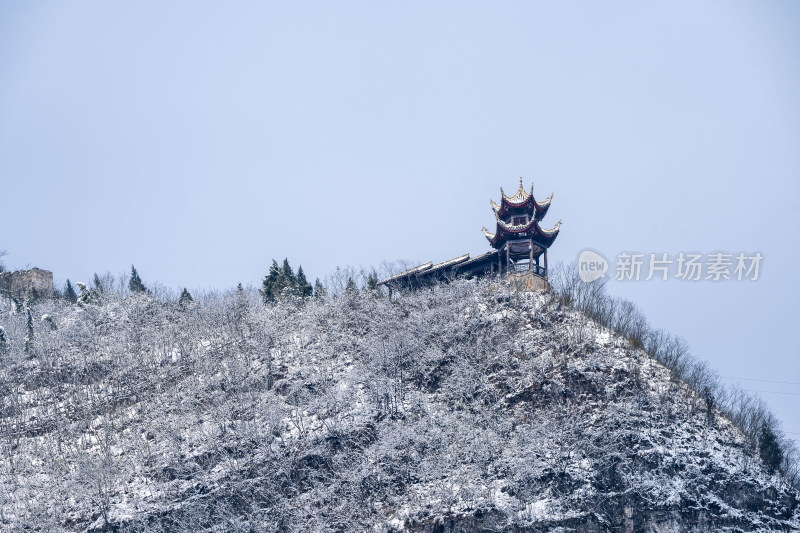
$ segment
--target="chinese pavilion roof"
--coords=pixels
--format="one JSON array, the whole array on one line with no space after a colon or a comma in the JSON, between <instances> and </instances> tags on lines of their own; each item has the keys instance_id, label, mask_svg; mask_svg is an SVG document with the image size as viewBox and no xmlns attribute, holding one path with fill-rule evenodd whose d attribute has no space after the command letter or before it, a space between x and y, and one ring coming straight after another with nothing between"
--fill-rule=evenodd
<instances>
[{"instance_id":1,"label":"chinese pavilion roof","mask_svg":"<svg viewBox=\"0 0 800 533\"><path fill-rule=\"evenodd\" d=\"M501 194L501 201L500 206L490 199L490 203L495 213L502 219L506 217L509 213L516 212L528 211L532 208L535 212L535 219L540 220L544 217L548 210L553 196L552 194L542 202L536 201L533 194L533 186L532 184L530 193L524 190L522 179L520 179L520 184L518 189L513 196L506 195L502 187L500 188Z\"/></svg>"},{"instance_id":2,"label":"chinese pavilion roof","mask_svg":"<svg viewBox=\"0 0 800 533\"><path fill-rule=\"evenodd\" d=\"M491 202L496 221L496 230L493 234L484 227L482 231L493 247L498 250L510 239L531 239L545 247L551 246L559 232L561 222L559 221L552 229L546 229L539 226L539 222L545 215L550 205L552 198L552 193L543 203L535 200L532 186L530 193L525 191L521 179L519 188L513 196L506 195L501 186L501 205Z\"/></svg>"}]
</instances>

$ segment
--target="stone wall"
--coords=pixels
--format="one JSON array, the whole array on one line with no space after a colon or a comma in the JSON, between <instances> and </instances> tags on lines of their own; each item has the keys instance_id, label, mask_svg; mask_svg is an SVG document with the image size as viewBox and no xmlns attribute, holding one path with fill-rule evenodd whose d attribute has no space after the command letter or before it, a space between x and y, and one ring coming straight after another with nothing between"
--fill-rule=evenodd
<instances>
[{"instance_id":1,"label":"stone wall","mask_svg":"<svg viewBox=\"0 0 800 533\"><path fill-rule=\"evenodd\" d=\"M0 291L8 295L18 298L25 298L33 289L41 297L52 297L54 289L53 279L53 275L51 271L35 268L27 270L23 270L11 272L5 272L0 275Z\"/></svg>"},{"instance_id":2,"label":"stone wall","mask_svg":"<svg viewBox=\"0 0 800 533\"><path fill-rule=\"evenodd\" d=\"M517 289L532 291L550 291L550 285L548 281L537 275L528 272L520 273L512 273L507 274L503 281L507 285L511 286Z\"/></svg>"}]
</instances>

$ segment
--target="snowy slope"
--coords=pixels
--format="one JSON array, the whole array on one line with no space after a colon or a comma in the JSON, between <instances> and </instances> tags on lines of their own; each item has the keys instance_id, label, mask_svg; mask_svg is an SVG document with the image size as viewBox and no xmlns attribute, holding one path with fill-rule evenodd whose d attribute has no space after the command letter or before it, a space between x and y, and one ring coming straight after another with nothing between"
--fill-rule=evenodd
<instances>
[{"instance_id":1,"label":"snowy slope","mask_svg":"<svg viewBox=\"0 0 800 533\"><path fill-rule=\"evenodd\" d=\"M648 355L542 294L493 291L476 282L463 282L398 297L394 302L365 293L263 306L256 292L233 292L184 307L146 297L106 295L96 304L37 303L32 309L32 338L25 313L4 309L0 321L9 340L0 357L0 529L62 531L755 531L800 530L799 496L779 474L769 474L748 439L713 407Z\"/></svg>"}]
</instances>

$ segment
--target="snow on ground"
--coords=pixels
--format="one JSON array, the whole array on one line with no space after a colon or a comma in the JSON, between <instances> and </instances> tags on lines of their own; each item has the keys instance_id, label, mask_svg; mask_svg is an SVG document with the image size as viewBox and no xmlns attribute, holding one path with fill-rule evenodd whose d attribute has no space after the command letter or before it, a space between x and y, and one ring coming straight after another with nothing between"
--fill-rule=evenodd
<instances>
[{"instance_id":1,"label":"snow on ground","mask_svg":"<svg viewBox=\"0 0 800 533\"><path fill-rule=\"evenodd\" d=\"M458 284L388 299L361 295L263 306L256 295L230 295L185 309L144 297L110 298L85 310L55 302L42 307L58 326L37 330L34 354L23 351L24 317L5 313L0 323L15 342L0 371L0 525L10 530L35 522L41 530L100 530L109 522L138 531L157 523L171 530L231 529L233 524L272 524L274 530L429 530L447 520L463 524L462 530L520 528L557 531L592 522L596 530L646 524L700 523L743 530L800 528L797 494L764 469L744 435L697 394L641 350L542 294L493 292L478 284Z\"/></svg>"}]
</instances>

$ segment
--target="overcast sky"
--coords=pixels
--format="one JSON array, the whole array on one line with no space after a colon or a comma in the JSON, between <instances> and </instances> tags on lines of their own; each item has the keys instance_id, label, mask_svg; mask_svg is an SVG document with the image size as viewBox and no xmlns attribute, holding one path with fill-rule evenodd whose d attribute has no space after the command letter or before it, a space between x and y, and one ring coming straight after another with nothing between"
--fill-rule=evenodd
<instances>
[{"instance_id":1,"label":"overcast sky","mask_svg":"<svg viewBox=\"0 0 800 533\"><path fill-rule=\"evenodd\" d=\"M499 200L499 186L513 194L521 176L539 199L556 193L544 227L564 221L549 260L573 261L588 246L612 260L622 251L666 253L759 252L764 256L758 281L670 281L609 282L610 292L635 300L655 325L681 336L728 381L762 393L795 438L800 437L800 352L797 330L800 202L800 2L394 2L5 2L0 3L0 244L8 268L36 266L52 270L57 280L89 281L94 272L124 272L134 263L145 282L195 289L260 283L273 257L302 265L309 278L324 277L338 265L378 265L385 260L434 261L489 250L480 226L494 227L488 199Z\"/></svg>"}]
</instances>

